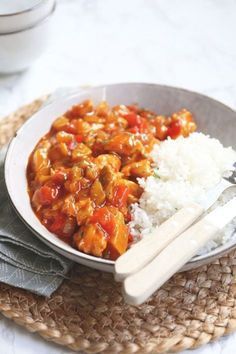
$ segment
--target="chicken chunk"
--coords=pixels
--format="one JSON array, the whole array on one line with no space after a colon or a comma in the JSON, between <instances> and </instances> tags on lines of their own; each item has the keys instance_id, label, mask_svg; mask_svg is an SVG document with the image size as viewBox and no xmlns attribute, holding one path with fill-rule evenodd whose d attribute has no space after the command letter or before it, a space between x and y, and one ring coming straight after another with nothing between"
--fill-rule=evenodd
<instances>
[{"instance_id":1,"label":"chicken chunk","mask_svg":"<svg viewBox=\"0 0 236 354\"><path fill-rule=\"evenodd\" d=\"M125 177L139 177L141 178L150 176L153 172L151 167L151 163L150 160L146 159L139 161L128 164L122 168L121 172L123 173Z\"/></svg>"},{"instance_id":2,"label":"chicken chunk","mask_svg":"<svg viewBox=\"0 0 236 354\"><path fill-rule=\"evenodd\" d=\"M84 224L89 217L93 214L94 209L93 204L90 198L85 198L87 199L80 200L76 203L77 217L77 221L78 225Z\"/></svg>"},{"instance_id":3,"label":"chicken chunk","mask_svg":"<svg viewBox=\"0 0 236 354\"><path fill-rule=\"evenodd\" d=\"M136 152L144 153L145 151L144 147L141 141L134 135L128 132L122 132L124 133L119 133L115 135L106 143L105 142L104 149L107 151L114 152L122 156L123 155L128 155L132 154Z\"/></svg>"},{"instance_id":4,"label":"chicken chunk","mask_svg":"<svg viewBox=\"0 0 236 354\"><path fill-rule=\"evenodd\" d=\"M33 171L37 173L37 172L41 171L42 172L48 173L50 164L50 162L47 155L48 151L44 148L40 148L35 150L32 156L32 167Z\"/></svg>"},{"instance_id":5,"label":"chicken chunk","mask_svg":"<svg viewBox=\"0 0 236 354\"><path fill-rule=\"evenodd\" d=\"M85 144L81 143L73 150L72 155L72 160L74 161L78 161L85 158L86 157L90 155L91 155L92 152L90 148L88 148Z\"/></svg>"},{"instance_id":6,"label":"chicken chunk","mask_svg":"<svg viewBox=\"0 0 236 354\"><path fill-rule=\"evenodd\" d=\"M89 224L80 228L80 230L76 233L75 233L73 237L74 243L77 249L88 254L91 254L98 257L102 257L103 252L106 248L107 246L107 242L106 233L96 224Z\"/></svg>"},{"instance_id":7,"label":"chicken chunk","mask_svg":"<svg viewBox=\"0 0 236 354\"><path fill-rule=\"evenodd\" d=\"M125 223L124 217L123 215L117 208L113 207L109 207L109 211L114 215L115 221L115 226L114 231L108 240L107 250L109 254L109 258L113 259L114 260L116 259L126 251L128 246L128 234L129 236L128 228Z\"/></svg>"},{"instance_id":8,"label":"chicken chunk","mask_svg":"<svg viewBox=\"0 0 236 354\"><path fill-rule=\"evenodd\" d=\"M105 166L109 166L116 172L118 172L120 169L121 165L121 161L119 157L117 155L113 154L102 154L95 158L95 162L99 169L102 170Z\"/></svg>"},{"instance_id":9,"label":"chicken chunk","mask_svg":"<svg viewBox=\"0 0 236 354\"><path fill-rule=\"evenodd\" d=\"M96 179L91 187L90 192L91 199L94 201L97 206L101 205L105 202L106 196L106 195L103 189L101 182L97 179Z\"/></svg>"}]
</instances>

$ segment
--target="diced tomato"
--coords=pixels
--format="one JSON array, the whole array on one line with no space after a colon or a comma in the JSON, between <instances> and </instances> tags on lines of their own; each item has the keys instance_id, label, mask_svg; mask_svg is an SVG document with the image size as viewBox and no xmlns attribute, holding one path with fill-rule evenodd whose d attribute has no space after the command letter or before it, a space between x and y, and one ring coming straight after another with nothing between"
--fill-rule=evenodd
<instances>
[{"instance_id":1,"label":"diced tomato","mask_svg":"<svg viewBox=\"0 0 236 354\"><path fill-rule=\"evenodd\" d=\"M58 171L51 177L51 181L57 185L59 185L59 186L63 184L67 179L67 173L66 173L62 171Z\"/></svg>"},{"instance_id":2,"label":"diced tomato","mask_svg":"<svg viewBox=\"0 0 236 354\"><path fill-rule=\"evenodd\" d=\"M129 127L131 127L140 126L140 125L142 121L141 122L141 117L135 113L133 112L131 113L127 113L129 114L124 115L124 117L128 122Z\"/></svg>"},{"instance_id":3,"label":"diced tomato","mask_svg":"<svg viewBox=\"0 0 236 354\"><path fill-rule=\"evenodd\" d=\"M61 234L63 230L66 220L66 216L62 214L60 214L56 216L51 226L50 227L50 231L57 234Z\"/></svg>"},{"instance_id":4,"label":"diced tomato","mask_svg":"<svg viewBox=\"0 0 236 354\"><path fill-rule=\"evenodd\" d=\"M111 213L107 207L103 207L101 208L96 210L93 215L90 219L91 223L96 223L100 224L103 229L110 235L114 232L115 228L115 218L113 214Z\"/></svg>"},{"instance_id":5,"label":"diced tomato","mask_svg":"<svg viewBox=\"0 0 236 354\"><path fill-rule=\"evenodd\" d=\"M119 231L114 233L108 241L106 252L109 256L110 259L115 260L121 255L125 252L128 246L128 229L126 225L124 223L119 229Z\"/></svg>"},{"instance_id":6,"label":"diced tomato","mask_svg":"<svg viewBox=\"0 0 236 354\"><path fill-rule=\"evenodd\" d=\"M76 226L76 222L75 218L69 217L63 214L58 214L55 218L49 229L52 233L54 233L63 238L67 238L71 237L74 232Z\"/></svg>"},{"instance_id":7,"label":"diced tomato","mask_svg":"<svg viewBox=\"0 0 236 354\"><path fill-rule=\"evenodd\" d=\"M129 131L135 134L138 133L145 133L148 127L148 124L147 119L144 118L140 116L134 112L133 112L124 116L124 117L128 122L128 126L130 127Z\"/></svg>"},{"instance_id":8,"label":"diced tomato","mask_svg":"<svg viewBox=\"0 0 236 354\"><path fill-rule=\"evenodd\" d=\"M135 126L131 128L130 127L129 132L132 132L130 133L135 134L139 133L139 127Z\"/></svg>"},{"instance_id":9,"label":"diced tomato","mask_svg":"<svg viewBox=\"0 0 236 354\"><path fill-rule=\"evenodd\" d=\"M78 143L84 142L83 141L83 136L81 135L76 135L75 138Z\"/></svg>"},{"instance_id":10,"label":"diced tomato","mask_svg":"<svg viewBox=\"0 0 236 354\"><path fill-rule=\"evenodd\" d=\"M52 204L52 203L57 197L59 192L57 188L53 188L45 185L35 191L35 192L32 199L34 205L35 204L37 206L46 206Z\"/></svg>"},{"instance_id":11,"label":"diced tomato","mask_svg":"<svg viewBox=\"0 0 236 354\"><path fill-rule=\"evenodd\" d=\"M65 127L64 130L66 132L72 134L76 134L77 132L77 130L75 126L71 123Z\"/></svg>"},{"instance_id":12,"label":"diced tomato","mask_svg":"<svg viewBox=\"0 0 236 354\"><path fill-rule=\"evenodd\" d=\"M130 233L129 232L128 239L128 243L132 243L134 239L133 235Z\"/></svg>"},{"instance_id":13,"label":"diced tomato","mask_svg":"<svg viewBox=\"0 0 236 354\"><path fill-rule=\"evenodd\" d=\"M126 206L129 193L129 188L127 186L123 185L120 185L115 188L115 189L113 201L113 205L121 208L125 206Z\"/></svg>"},{"instance_id":14,"label":"diced tomato","mask_svg":"<svg viewBox=\"0 0 236 354\"><path fill-rule=\"evenodd\" d=\"M132 219L131 213L129 211L126 215L126 221L130 222Z\"/></svg>"},{"instance_id":15,"label":"diced tomato","mask_svg":"<svg viewBox=\"0 0 236 354\"><path fill-rule=\"evenodd\" d=\"M173 139L177 138L181 133L181 130L182 126L180 121L179 120L175 120L171 122L168 128L167 135L169 136Z\"/></svg>"}]
</instances>

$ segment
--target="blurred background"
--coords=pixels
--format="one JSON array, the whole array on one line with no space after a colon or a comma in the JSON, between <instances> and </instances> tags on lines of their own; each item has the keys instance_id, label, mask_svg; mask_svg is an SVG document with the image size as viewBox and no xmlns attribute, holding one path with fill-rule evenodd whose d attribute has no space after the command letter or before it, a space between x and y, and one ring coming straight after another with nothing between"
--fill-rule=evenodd
<instances>
[{"instance_id":1,"label":"blurred background","mask_svg":"<svg viewBox=\"0 0 236 354\"><path fill-rule=\"evenodd\" d=\"M128 0L58 0L56 10L52 20L52 33L49 47L35 63L27 70L20 74L0 76L0 117L12 111L17 107L57 88L67 86L94 85L103 83L126 82L152 82L182 87L200 92L215 97L236 109L236 72L235 68L236 52L235 36L236 30L236 23L235 19L236 7L236 0Z\"/></svg>"}]
</instances>

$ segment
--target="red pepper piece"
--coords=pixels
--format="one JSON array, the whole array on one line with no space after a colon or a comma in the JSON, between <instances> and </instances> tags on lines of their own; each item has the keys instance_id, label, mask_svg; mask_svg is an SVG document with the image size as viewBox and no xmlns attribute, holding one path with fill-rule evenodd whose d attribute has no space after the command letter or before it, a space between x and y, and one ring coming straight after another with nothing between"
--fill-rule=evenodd
<instances>
[{"instance_id":1,"label":"red pepper piece","mask_svg":"<svg viewBox=\"0 0 236 354\"><path fill-rule=\"evenodd\" d=\"M56 234L62 238L67 238L71 237L74 232L76 225L76 223L75 218L69 217L63 214L58 214L54 219L54 220L50 227L49 226L49 231Z\"/></svg>"},{"instance_id":2,"label":"red pepper piece","mask_svg":"<svg viewBox=\"0 0 236 354\"><path fill-rule=\"evenodd\" d=\"M123 185L120 185L115 188L113 203L113 205L120 208L125 207L127 203L127 199L129 194L129 188L127 186Z\"/></svg>"},{"instance_id":3,"label":"red pepper piece","mask_svg":"<svg viewBox=\"0 0 236 354\"><path fill-rule=\"evenodd\" d=\"M132 132L130 133L135 134L139 133L139 127L135 126L131 128L130 127L129 132Z\"/></svg>"},{"instance_id":4,"label":"red pepper piece","mask_svg":"<svg viewBox=\"0 0 236 354\"><path fill-rule=\"evenodd\" d=\"M75 138L78 143L84 142L83 141L83 136L81 135L76 135Z\"/></svg>"},{"instance_id":5,"label":"red pepper piece","mask_svg":"<svg viewBox=\"0 0 236 354\"><path fill-rule=\"evenodd\" d=\"M129 232L128 239L128 243L132 243L134 239L133 235L130 233Z\"/></svg>"},{"instance_id":6,"label":"red pepper piece","mask_svg":"<svg viewBox=\"0 0 236 354\"><path fill-rule=\"evenodd\" d=\"M67 173L66 173L62 171L58 171L51 177L51 181L57 185L61 186L67 179Z\"/></svg>"},{"instance_id":7,"label":"red pepper piece","mask_svg":"<svg viewBox=\"0 0 236 354\"><path fill-rule=\"evenodd\" d=\"M181 133L182 126L180 121L178 120L174 120L176 121L172 121L168 127L167 135L171 137L172 139L176 139Z\"/></svg>"},{"instance_id":8,"label":"red pepper piece","mask_svg":"<svg viewBox=\"0 0 236 354\"><path fill-rule=\"evenodd\" d=\"M57 197L59 192L57 188L53 188L45 185L41 187L37 190L35 192L32 199L33 203L36 205L46 206L52 204L52 203Z\"/></svg>"},{"instance_id":9,"label":"red pepper piece","mask_svg":"<svg viewBox=\"0 0 236 354\"><path fill-rule=\"evenodd\" d=\"M142 121L140 116L133 112L131 113L127 113L129 114L124 115L124 118L127 120L129 127L133 127L138 126L140 125Z\"/></svg>"},{"instance_id":10,"label":"red pepper piece","mask_svg":"<svg viewBox=\"0 0 236 354\"><path fill-rule=\"evenodd\" d=\"M107 207L103 207L101 208L96 210L93 215L90 219L91 223L96 223L100 224L103 229L110 235L114 232L115 228L115 219L113 214L109 211Z\"/></svg>"}]
</instances>

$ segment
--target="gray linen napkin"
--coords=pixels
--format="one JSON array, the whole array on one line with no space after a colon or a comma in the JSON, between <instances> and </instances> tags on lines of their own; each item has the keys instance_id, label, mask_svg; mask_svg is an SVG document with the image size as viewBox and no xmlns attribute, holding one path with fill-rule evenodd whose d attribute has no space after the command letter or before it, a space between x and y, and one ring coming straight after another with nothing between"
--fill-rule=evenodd
<instances>
[{"instance_id":1,"label":"gray linen napkin","mask_svg":"<svg viewBox=\"0 0 236 354\"><path fill-rule=\"evenodd\" d=\"M6 149L0 150L0 282L4 283L31 291L37 294L49 297L60 285L73 263L49 248L36 237L23 223L16 214L12 206L8 197L4 179L4 160Z\"/></svg>"},{"instance_id":2,"label":"gray linen napkin","mask_svg":"<svg viewBox=\"0 0 236 354\"><path fill-rule=\"evenodd\" d=\"M73 263L49 248L36 237L23 223L18 217L10 203L5 185L4 176L4 165L5 149L0 150L0 281L11 285L29 290L40 295L49 296L57 289L65 277Z\"/></svg>"}]
</instances>

